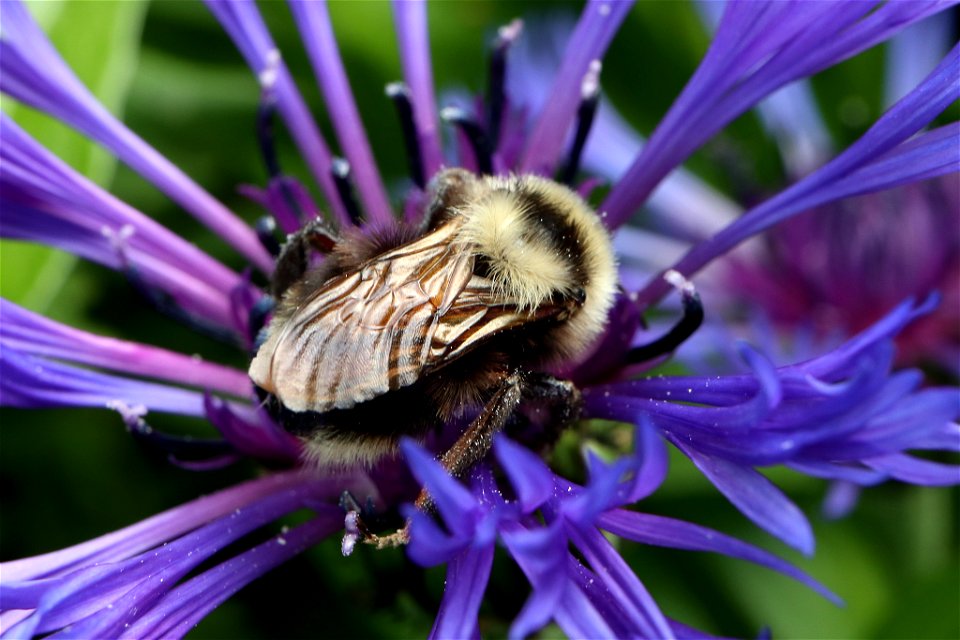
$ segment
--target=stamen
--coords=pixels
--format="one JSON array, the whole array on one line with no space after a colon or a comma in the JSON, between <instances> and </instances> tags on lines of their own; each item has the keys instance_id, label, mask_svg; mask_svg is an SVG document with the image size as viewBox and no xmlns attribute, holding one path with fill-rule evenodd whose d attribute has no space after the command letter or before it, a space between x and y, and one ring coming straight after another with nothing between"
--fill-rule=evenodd
<instances>
[{"instance_id":1,"label":"stamen","mask_svg":"<svg viewBox=\"0 0 960 640\"><path fill-rule=\"evenodd\" d=\"M166 453L173 462L207 462L222 461L224 465L234 461L233 456L236 452L232 445L225 440L213 439L199 439L186 436L175 436L156 431L142 418L147 412L141 406L130 407L121 401L108 402L108 407L118 411L132 436L137 440L162 453Z\"/></svg>"},{"instance_id":2,"label":"stamen","mask_svg":"<svg viewBox=\"0 0 960 640\"><path fill-rule=\"evenodd\" d=\"M560 182L571 185L579 168L583 149L591 128L594 121L599 101L599 76L602 66L600 60L593 60L581 84L581 95L582 99L578 109L577 118L577 127L574 139L569 152L567 161L560 174Z\"/></svg>"},{"instance_id":3,"label":"stamen","mask_svg":"<svg viewBox=\"0 0 960 640\"><path fill-rule=\"evenodd\" d=\"M636 363L645 362L673 351L696 331L702 323L704 316L704 310L699 296L693 284L677 271L669 270L664 275L664 279L682 294L683 316L664 336L646 345L634 348L627 353L624 362L629 363Z\"/></svg>"},{"instance_id":4,"label":"stamen","mask_svg":"<svg viewBox=\"0 0 960 640\"><path fill-rule=\"evenodd\" d=\"M174 297L145 280L134 265L130 264L122 250L120 254L122 263L120 270L127 278L132 287L141 295L159 312L183 324L196 332L204 334L221 342L232 345L238 345L238 335L218 325L213 324L186 311L177 301Z\"/></svg>"},{"instance_id":5,"label":"stamen","mask_svg":"<svg viewBox=\"0 0 960 640\"><path fill-rule=\"evenodd\" d=\"M277 224L275 220L272 216L264 216L257 220L255 224L255 228L259 241L274 259L279 255L281 249L280 244L276 237Z\"/></svg>"},{"instance_id":6,"label":"stamen","mask_svg":"<svg viewBox=\"0 0 960 640\"><path fill-rule=\"evenodd\" d=\"M257 120L256 129L258 142L269 179L279 178L281 173L275 145L274 122L276 110L276 96L274 91L277 77L277 68L279 64L279 53L275 49L268 58L267 66L261 71L259 78L261 85L261 97L257 112Z\"/></svg>"},{"instance_id":7,"label":"stamen","mask_svg":"<svg viewBox=\"0 0 960 640\"><path fill-rule=\"evenodd\" d=\"M266 340L267 336L265 329L267 319L274 309L276 305L275 299L269 295L263 295L251 308L248 315L248 336L252 345L252 353L254 356L259 349Z\"/></svg>"},{"instance_id":8,"label":"stamen","mask_svg":"<svg viewBox=\"0 0 960 640\"><path fill-rule=\"evenodd\" d=\"M457 125L467 137L476 157L479 171L482 174L493 175L492 151L489 138L481 125L473 119L464 111L458 107L446 107L440 111L440 118L446 122Z\"/></svg>"},{"instance_id":9,"label":"stamen","mask_svg":"<svg viewBox=\"0 0 960 640\"><path fill-rule=\"evenodd\" d=\"M496 149L499 142L503 113L506 101L505 91L506 61L507 52L522 32L523 24L522 20L516 18L511 23L500 28L491 53L487 100L487 128L492 148Z\"/></svg>"},{"instance_id":10,"label":"stamen","mask_svg":"<svg viewBox=\"0 0 960 640\"><path fill-rule=\"evenodd\" d=\"M351 220L355 225L359 226L363 223L363 218L360 207L354 192L351 179L351 170L349 162L343 158L334 158L331 166L331 170L340 199Z\"/></svg>"},{"instance_id":11,"label":"stamen","mask_svg":"<svg viewBox=\"0 0 960 640\"><path fill-rule=\"evenodd\" d=\"M299 219L304 219L304 212L282 177L282 172L276 148L276 139L274 125L277 107L275 89L281 60L279 50L273 49L267 55L266 65L259 75L259 80L261 87L261 97L257 112L256 130L258 143L268 176L268 182L278 181L280 192L286 204ZM264 245L275 258L277 254L269 246ZM264 240L258 227L257 232L262 244Z\"/></svg>"},{"instance_id":12,"label":"stamen","mask_svg":"<svg viewBox=\"0 0 960 640\"><path fill-rule=\"evenodd\" d=\"M387 97L392 100L396 108L400 121L411 179L421 189L426 188L426 180L424 176L422 154L413 113L412 101L409 90L403 82L395 82L387 85L385 90Z\"/></svg>"}]
</instances>

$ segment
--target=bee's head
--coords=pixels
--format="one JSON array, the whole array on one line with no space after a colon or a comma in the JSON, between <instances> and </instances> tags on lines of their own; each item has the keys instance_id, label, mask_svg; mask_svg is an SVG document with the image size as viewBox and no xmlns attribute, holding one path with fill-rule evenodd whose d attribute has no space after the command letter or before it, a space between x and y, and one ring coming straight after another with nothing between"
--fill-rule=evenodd
<instances>
[{"instance_id":1,"label":"bee's head","mask_svg":"<svg viewBox=\"0 0 960 640\"><path fill-rule=\"evenodd\" d=\"M554 330L559 357L568 358L578 356L604 328L617 285L614 255L608 235L595 213L572 191L552 181L534 176L484 178L476 192L478 196L463 207L465 238L476 246L477 270L493 280L498 295L531 311L547 303L569 306L569 316Z\"/></svg>"}]
</instances>

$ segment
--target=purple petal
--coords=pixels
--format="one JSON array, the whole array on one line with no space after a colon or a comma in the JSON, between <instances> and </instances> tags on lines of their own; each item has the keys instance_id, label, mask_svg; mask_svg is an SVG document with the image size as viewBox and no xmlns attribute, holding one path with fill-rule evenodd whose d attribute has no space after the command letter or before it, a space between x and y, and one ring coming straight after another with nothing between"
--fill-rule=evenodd
<instances>
[{"instance_id":1,"label":"purple petal","mask_svg":"<svg viewBox=\"0 0 960 640\"><path fill-rule=\"evenodd\" d=\"M522 172L549 174L559 158L565 139L565 135L572 123L581 100L581 83L593 62L601 60L614 35L632 6L632 1L590 0L568 42L563 61L557 74L545 105L529 137L518 169Z\"/></svg>"},{"instance_id":2,"label":"purple petal","mask_svg":"<svg viewBox=\"0 0 960 640\"><path fill-rule=\"evenodd\" d=\"M107 111L86 88L66 65L19 0L4 2L4 29L0 47L0 90L14 98L53 116L104 145L126 164L142 175L240 252L259 268L268 273L273 269L273 261L251 228Z\"/></svg>"},{"instance_id":3,"label":"purple petal","mask_svg":"<svg viewBox=\"0 0 960 640\"><path fill-rule=\"evenodd\" d=\"M43 592L32 591L39 599L35 602L17 602L17 607L36 607L35 612L21 624L29 629L25 635L47 632L69 625L81 637L116 636L157 602L170 597L167 593L180 578L225 546L282 515L295 511L329 495L329 486L300 475L300 482L286 487L273 485L271 493L215 519L196 530L145 553L104 563L92 563L86 558L86 566L53 579L42 580ZM224 593L228 595L253 578L234 568L244 562L246 553L226 563L228 579L220 581ZM339 527L342 522L340 509L331 505L326 508L328 521ZM30 590L24 591L20 585L5 582L0 589L14 595L27 596ZM178 587L180 591L223 569L216 568ZM215 598L218 590L206 588L207 592ZM283 547L286 541L281 538L275 542ZM290 552L278 551L278 555L286 557ZM254 561L254 577L260 569ZM271 560L268 556L261 564L269 564ZM247 553L259 554L258 549Z\"/></svg>"},{"instance_id":4,"label":"purple petal","mask_svg":"<svg viewBox=\"0 0 960 640\"><path fill-rule=\"evenodd\" d=\"M0 298L0 342L21 352L69 362L74 362L229 394L245 398L251 394L251 385L246 373L226 366L206 362L195 356L189 356L146 345L95 335L57 323Z\"/></svg>"},{"instance_id":5,"label":"purple petal","mask_svg":"<svg viewBox=\"0 0 960 640\"><path fill-rule=\"evenodd\" d=\"M937 64L949 50L953 41L953 20L950 12L945 12L929 19L915 23L890 40L887 46L886 71L883 83L884 93L884 104L888 106L893 104L912 90Z\"/></svg>"},{"instance_id":6,"label":"purple petal","mask_svg":"<svg viewBox=\"0 0 960 640\"><path fill-rule=\"evenodd\" d=\"M795 178L808 174L826 162L832 154L833 148L829 132L821 118L810 84L806 81L798 81L779 90L760 103L757 108L764 124L776 139L789 174Z\"/></svg>"},{"instance_id":7,"label":"purple petal","mask_svg":"<svg viewBox=\"0 0 960 640\"><path fill-rule=\"evenodd\" d=\"M901 453L896 453L867 459L863 462L869 466L902 481L925 486L952 486L960 484L960 466L944 464L917 458Z\"/></svg>"},{"instance_id":8,"label":"purple petal","mask_svg":"<svg viewBox=\"0 0 960 640\"><path fill-rule=\"evenodd\" d=\"M432 517L410 506L400 511L411 522L411 530L410 541L407 546L407 553L411 560L423 567L435 566L450 561L462 553L472 543L468 536L461 536L448 534Z\"/></svg>"},{"instance_id":9,"label":"purple petal","mask_svg":"<svg viewBox=\"0 0 960 640\"><path fill-rule=\"evenodd\" d=\"M883 482L886 478L885 474L864 468L859 464L826 462L815 460L803 460L790 462L787 466L801 473L818 478L836 480L835 484L855 484L861 486L871 486Z\"/></svg>"},{"instance_id":10,"label":"purple petal","mask_svg":"<svg viewBox=\"0 0 960 640\"><path fill-rule=\"evenodd\" d=\"M494 452L514 488L523 511L529 514L550 498L553 493L554 475L537 455L510 440L505 436L501 435L496 438L493 446Z\"/></svg>"},{"instance_id":11,"label":"purple petal","mask_svg":"<svg viewBox=\"0 0 960 640\"><path fill-rule=\"evenodd\" d=\"M194 416L204 416L202 394L174 387L95 372L24 354L12 346L4 344L0 359L4 374L0 378L0 406L11 406L25 408L56 407L109 407L119 402L129 406L142 405L151 410Z\"/></svg>"},{"instance_id":12,"label":"purple petal","mask_svg":"<svg viewBox=\"0 0 960 640\"><path fill-rule=\"evenodd\" d=\"M875 8L875 2L783 2L773 3L729 2L711 46L698 69L623 179L611 192L601 208L609 213L608 225L618 227L646 198L660 180L692 152L729 122L778 88L793 80L813 74L890 37L908 25L946 7L937 2L890 2Z\"/></svg>"},{"instance_id":13,"label":"purple petal","mask_svg":"<svg viewBox=\"0 0 960 640\"><path fill-rule=\"evenodd\" d=\"M609 597L616 601L629 617L634 633L639 633L642 637L659 638L673 638L670 627L656 603L632 570L597 529L588 530L570 530L571 539L586 559L599 580L609 592Z\"/></svg>"},{"instance_id":14,"label":"purple petal","mask_svg":"<svg viewBox=\"0 0 960 640\"><path fill-rule=\"evenodd\" d=\"M634 476L627 495L623 502L627 504L636 502L652 494L663 482L666 478L669 465L669 456L665 442L648 420L641 420L635 429L634 444L634 453L635 467Z\"/></svg>"},{"instance_id":15,"label":"purple petal","mask_svg":"<svg viewBox=\"0 0 960 640\"><path fill-rule=\"evenodd\" d=\"M843 602L828 589L799 569L769 553L754 546L708 528L665 517L617 509L606 513L600 518L599 526L610 533L644 544L676 549L714 552L758 564L788 576L804 584L839 606Z\"/></svg>"},{"instance_id":16,"label":"purple petal","mask_svg":"<svg viewBox=\"0 0 960 640\"><path fill-rule=\"evenodd\" d=\"M73 547L35 557L1 563L4 583L64 575L82 564L91 565L115 562L131 557L272 494L309 482L310 478L297 471L270 475L206 496L156 515L139 523Z\"/></svg>"},{"instance_id":17,"label":"purple petal","mask_svg":"<svg viewBox=\"0 0 960 640\"><path fill-rule=\"evenodd\" d=\"M325 2L302 2L294 0L288 3L301 34L312 64L340 144L350 164L352 179L371 222L382 223L393 219L393 213L373 156L341 59Z\"/></svg>"},{"instance_id":18,"label":"purple petal","mask_svg":"<svg viewBox=\"0 0 960 640\"><path fill-rule=\"evenodd\" d=\"M302 156L306 161L321 188L332 213L342 226L349 224L349 218L338 195L332 172L332 155L295 84L267 29L254 2L247 0L230 1L220 0L206 0L206 5L230 36L252 70L266 85L265 90L270 91L284 120Z\"/></svg>"},{"instance_id":19,"label":"purple petal","mask_svg":"<svg viewBox=\"0 0 960 640\"><path fill-rule=\"evenodd\" d=\"M475 515L477 508L476 500L466 488L453 478L449 474L432 455L410 439L403 439L401 443L401 449L413 474L421 485L428 490L449 529L458 533L472 529L475 522Z\"/></svg>"},{"instance_id":20,"label":"purple petal","mask_svg":"<svg viewBox=\"0 0 960 640\"><path fill-rule=\"evenodd\" d=\"M191 630L211 611L250 582L321 541L342 526L342 512L337 508L331 508L312 520L277 536L201 574L167 593L147 614L139 618L135 624L123 629L119 637L128 638L157 637L182 637Z\"/></svg>"},{"instance_id":21,"label":"purple petal","mask_svg":"<svg viewBox=\"0 0 960 640\"><path fill-rule=\"evenodd\" d=\"M233 406L207 392L204 396L204 408L206 416L228 442L239 451L260 459L271 459L292 463L301 458L301 443L297 438L279 427L259 408Z\"/></svg>"},{"instance_id":22,"label":"purple petal","mask_svg":"<svg viewBox=\"0 0 960 640\"><path fill-rule=\"evenodd\" d=\"M503 530L502 537L504 544L514 559L524 572L533 587L533 591L519 614L510 626L509 637L513 639L525 638L541 628L556 614L565 591L569 588L569 581L566 575L566 541L560 534L562 525L558 520L548 527L526 530L517 525L509 526Z\"/></svg>"},{"instance_id":23,"label":"purple petal","mask_svg":"<svg viewBox=\"0 0 960 640\"><path fill-rule=\"evenodd\" d=\"M431 177L442 167L443 161L438 126L427 25L426 4L423 0L394 0L392 4L395 20L398 43L406 84L410 92L414 118L422 157L424 176Z\"/></svg>"},{"instance_id":24,"label":"purple petal","mask_svg":"<svg viewBox=\"0 0 960 640\"><path fill-rule=\"evenodd\" d=\"M606 619L600 612L596 606L578 585L571 585L564 589L559 606L553 615L559 627L570 637L600 639L607 638L614 639L620 637L610 627Z\"/></svg>"},{"instance_id":25,"label":"purple petal","mask_svg":"<svg viewBox=\"0 0 960 640\"><path fill-rule=\"evenodd\" d=\"M718 458L705 455L685 444L675 441L676 445L684 452L714 485L745 515L763 529L793 547L808 555L812 555L815 544L812 529L803 512L766 478L753 469Z\"/></svg>"},{"instance_id":26,"label":"purple petal","mask_svg":"<svg viewBox=\"0 0 960 640\"><path fill-rule=\"evenodd\" d=\"M843 481L837 481L830 484L820 511L827 520L837 520L850 514L857 504L863 488L855 483Z\"/></svg>"},{"instance_id":27,"label":"purple petal","mask_svg":"<svg viewBox=\"0 0 960 640\"><path fill-rule=\"evenodd\" d=\"M832 197L851 195L842 191L829 192L838 184L843 188L845 180L860 171L866 171L875 186L892 186L918 174L909 166L889 166L886 154L891 152L893 157L914 152L928 143L936 150L931 166L922 166L919 170L920 175L927 177L939 170L946 171L955 166L956 160L951 160L951 148L939 137L945 134L935 132L922 137L923 142L911 141L897 148L960 97L960 85L954 81L960 72L960 45L958 45L918 87L881 117L860 139L826 165L750 211L712 238L695 246L687 255L673 266L675 270L688 277L716 257L726 252L743 240L811 207L824 204ZM649 304L669 292L671 286L658 277L638 294L638 304ZM875 162L880 162L880 170L873 167ZM953 144L953 158L958 153ZM858 187L854 193L864 193ZM909 5L915 3L891 3Z\"/></svg>"},{"instance_id":28,"label":"purple petal","mask_svg":"<svg viewBox=\"0 0 960 640\"><path fill-rule=\"evenodd\" d=\"M494 546L490 545L479 548L468 548L451 560L448 564L443 598L433 627L430 633L430 638L463 638L472 637L477 626L479 608L488 582L494 554Z\"/></svg>"},{"instance_id":29,"label":"purple petal","mask_svg":"<svg viewBox=\"0 0 960 640\"><path fill-rule=\"evenodd\" d=\"M4 214L1 236L37 241L56 246L116 269L135 268L143 279L174 297L183 307L222 325L232 326L228 292L246 285L241 277L181 238L90 182L37 143L5 115L0 114L0 159L5 169L0 175L0 199Z\"/></svg>"},{"instance_id":30,"label":"purple petal","mask_svg":"<svg viewBox=\"0 0 960 640\"><path fill-rule=\"evenodd\" d=\"M301 218L301 215L314 217L320 214L320 210L305 187L298 180L285 176L271 179L266 189L261 189L251 185L239 185L238 190L241 194L257 203L271 213L285 233L293 233L300 229L307 220ZM294 207L290 204L288 196L292 196Z\"/></svg>"}]
</instances>

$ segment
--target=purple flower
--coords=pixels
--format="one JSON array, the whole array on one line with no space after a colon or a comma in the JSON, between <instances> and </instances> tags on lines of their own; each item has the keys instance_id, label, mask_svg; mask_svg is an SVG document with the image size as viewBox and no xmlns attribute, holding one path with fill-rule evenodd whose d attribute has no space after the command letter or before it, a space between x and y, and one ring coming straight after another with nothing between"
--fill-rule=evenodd
<instances>
[{"instance_id":1,"label":"purple flower","mask_svg":"<svg viewBox=\"0 0 960 640\"><path fill-rule=\"evenodd\" d=\"M268 416L244 371L146 345L102 337L62 325L4 300L2 304L0 404L22 408L103 407L117 411L132 434L161 449L177 464L200 470L252 458L278 470L78 546L0 567L2 636L182 636L211 610L256 577L348 525L343 550L351 551L357 514L337 504L344 490L386 513L414 500L421 485L431 493L438 517L402 506L411 523L410 557L421 565L447 564L447 581L433 637L478 636L478 614L498 544L516 562L532 590L509 632L523 638L553 621L568 635L588 637L675 637L700 633L667 617L603 531L646 545L722 553L778 570L836 601L817 581L764 551L703 526L623 508L652 495L667 475L667 443L676 446L747 518L793 547L812 554L814 538L803 512L757 469L781 464L807 475L866 486L890 479L934 487L960 482L959 468L908 453L960 451L957 389L925 386L918 370L893 371L894 339L912 321L930 312L938 300L905 301L831 351L782 367L748 344L737 347L740 373L712 376L650 375L641 314L677 288L688 309L694 294L689 278L743 241L811 209L953 173L960 167L957 122L924 131L958 96L958 47L846 150L745 214L683 172L667 180L672 196L650 197L656 186L720 129L776 90L857 54L941 9L945 3L730 2L701 64L651 137L618 166L608 166L586 142L599 97L600 61L631 8L631 2L588 1L549 80L525 66L536 101L514 87L507 52L523 38L519 21L502 28L495 39L487 98L440 110L435 99L424 2L395 2L394 13L404 81L387 88L401 118L413 185L394 203L388 196L345 74L325 3L289 3L318 80L343 158L337 158L316 126L254 3L207 2L262 84L260 137L271 174L265 189L245 189L288 234L318 210L307 190L280 170L270 152L271 113L278 113L306 162L333 223L361 234L387 225L399 209L410 223L423 216L426 183L445 165L491 173L563 174L589 195L598 175L617 178L596 209L617 238L623 290L590 357L560 367L583 390L583 417L633 424L633 449L610 462L588 453L586 482L578 484L555 473L532 451L501 434L489 458L455 480L419 444L403 441L402 456L332 474L301 463L301 444ZM247 351L253 346L264 299L257 274L236 272L93 184L47 151L5 115L0 120L2 236L52 245L121 272L154 303L194 327L213 333ZM219 236L262 275L274 269L268 242L103 108L71 73L18 0L3 0L4 29L0 47L0 91L60 119L105 146ZM708 231L679 220L672 238L621 226L643 203L691 201L691 192L703 212L732 222ZM148 424L155 412L210 420L223 438L192 442L157 432ZM305 510L312 514L299 526L281 529L277 519ZM600 112L593 144L618 125ZM428 444L450 441L462 426L452 422ZM457 130L446 149L438 115ZM267 527L270 537L252 540L247 534Z\"/></svg>"}]
</instances>

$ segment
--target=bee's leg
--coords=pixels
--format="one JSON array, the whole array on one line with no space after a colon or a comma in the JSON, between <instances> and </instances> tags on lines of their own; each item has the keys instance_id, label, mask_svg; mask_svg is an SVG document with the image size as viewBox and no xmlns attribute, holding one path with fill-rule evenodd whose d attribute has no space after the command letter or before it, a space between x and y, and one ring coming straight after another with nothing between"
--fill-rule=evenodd
<instances>
[{"instance_id":1,"label":"bee's leg","mask_svg":"<svg viewBox=\"0 0 960 640\"><path fill-rule=\"evenodd\" d=\"M681 292L682 298L683 316L666 334L651 343L630 349L623 358L626 364L633 364L645 362L672 352L698 329L704 320L704 309L699 295L694 288L692 284L676 271L670 271L664 276Z\"/></svg>"},{"instance_id":2,"label":"bee's leg","mask_svg":"<svg viewBox=\"0 0 960 640\"><path fill-rule=\"evenodd\" d=\"M523 390L523 399L534 405L533 410L538 413L537 425L541 428L523 440L525 445L542 453L548 452L562 433L566 429L579 418L582 408L582 397L580 391L571 381L557 378L546 373L535 373L529 375Z\"/></svg>"},{"instance_id":3,"label":"bee's leg","mask_svg":"<svg viewBox=\"0 0 960 640\"><path fill-rule=\"evenodd\" d=\"M277 258L274 273L271 280L270 293L275 299L279 299L289 286L301 278L306 272L309 266L309 257L311 249L323 253L329 253L335 246L339 240L338 236L322 218L316 217L297 232L289 235Z\"/></svg>"},{"instance_id":4,"label":"bee's leg","mask_svg":"<svg viewBox=\"0 0 960 640\"><path fill-rule=\"evenodd\" d=\"M453 445L440 458L440 463L453 476L458 478L463 476L486 456L490 449L495 435L502 430L509 418L516 409L523 395L524 377L519 371L514 371L504 379L494 395L487 403L480 414ZM380 548L392 547L406 544L409 540L410 521L402 529L385 536L367 535L363 540ZM414 503L418 510L429 513L436 507L428 491L423 489Z\"/></svg>"}]
</instances>

